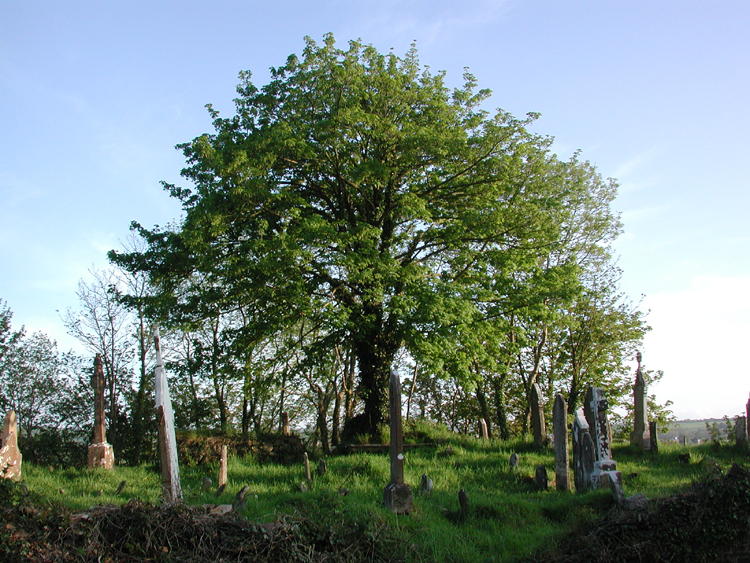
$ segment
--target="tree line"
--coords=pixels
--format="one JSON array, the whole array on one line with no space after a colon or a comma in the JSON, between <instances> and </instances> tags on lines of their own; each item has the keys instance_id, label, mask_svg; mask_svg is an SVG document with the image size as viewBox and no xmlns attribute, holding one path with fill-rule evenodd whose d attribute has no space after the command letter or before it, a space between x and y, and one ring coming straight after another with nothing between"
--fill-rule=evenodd
<instances>
[{"instance_id":1,"label":"tree line","mask_svg":"<svg viewBox=\"0 0 750 563\"><path fill-rule=\"evenodd\" d=\"M538 383L549 400L562 391L573 413L590 383L605 388L613 405L624 403L631 389L628 365L648 328L641 310L619 290L620 272L610 250L622 227L611 206L617 192L616 181L604 178L578 154L564 161L551 151L552 138L530 132L536 114L519 120L503 110L487 111L489 93L466 71L462 87L448 88L445 76L421 65L414 47L401 58L353 40L341 50L329 34L320 45L307 37L304 51L271 71L271 81L258 89L243 71L233 116L226 118L208 104L215 131L178 146L187 158L182 174L190 186L164 185L182 203L183 217L167 227L132 225L133 236L123 249L110 251L111 271L92 273L93 281L79 286L80 310L66 313L68 331L104 359L109 424L116 447L118 433L144 437L121 446L135 463L151 453L147 438L152 427L150 324L159 324L168 358L178 427L258 434L277 431L282 411L326 451L342 441L379 439L386 421L388 373L394 367L403 373L405 415L443 422L456 432L474 432L479 418L485 419L493 435L502 439L529 431L531 387Z\"/></svg>"}]
</instances>

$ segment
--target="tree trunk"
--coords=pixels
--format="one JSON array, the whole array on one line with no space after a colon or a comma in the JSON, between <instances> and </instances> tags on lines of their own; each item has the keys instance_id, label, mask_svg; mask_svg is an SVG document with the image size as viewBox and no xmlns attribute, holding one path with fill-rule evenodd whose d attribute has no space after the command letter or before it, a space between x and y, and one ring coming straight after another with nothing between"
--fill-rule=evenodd
<instances>
[{"instance_id":1,"label":"tree trunk","mask_svg":"<svg viewBox=\"0 0 750 563\"><path fill-rule=\"evenodd\" d=\"M496 413L496 422L498 426L498 431L499 435L502 440L510 440L510 433L508 429L504 390L505 375L493 377L492 382L493 384L495 409Z\"/></svg>"}]
</instances>

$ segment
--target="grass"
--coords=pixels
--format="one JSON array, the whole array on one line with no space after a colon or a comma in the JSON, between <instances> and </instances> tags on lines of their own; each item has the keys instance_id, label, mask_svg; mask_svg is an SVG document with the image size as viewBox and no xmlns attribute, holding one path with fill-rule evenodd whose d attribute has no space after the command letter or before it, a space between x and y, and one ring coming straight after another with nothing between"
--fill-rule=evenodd
<instances>
[{"instance_id":1,"label":"grass","mask_svg":"<svg viewBox=\"0 0 750 563\"><path fill-rule=\"evenodd\" d=\"M414 491L414 509L410 515L393 515L382 507L383 489L390 477L388 454L357 454L327 458L327 471L322 477L313 469L313 485L307 493L299 488L304 479L304 466L262 465L252 458L230 458L226 491L217 498L214 493L219 464L182 468L181 477L185 502L191 505L232 503L237 492L244 486L250 487L243 515L256 522L272 522L287 514L298 514L319 526L322 533L335 527L360 529L361 533L378 533L384 522L393 533L415 547L413 560L456 562L517 561L554 547L555 541L571 531L584 529L612 508L610 492L602 490L580 495L534 490L533 478L537 464L544 464L552 478L555 459L552 450L537 451L524 440L502 442L447 435L441 445L406 451L405 480ZM79 512L97 504L123 504L133 497L152 504L160 502L160 477L155 467L117 467L114 471L66 469L61 470L24 465L24 477L29 489L51 502L60 503ZM665 443L657 456L633 451L629 446L616 445L612 452L622 474L626 495L642 493L651 498L669 495L685 488L706 474L704 458L711 457L725 470L735 461L746 461L747 455L727 446L708 445L688 447ZM460 515L457 492L463 488L468 494L471 510L465 519ZM420 494L419 485L423 472L433 479L434 491L427 495ZM213 492L201 493L201 485L205 476L214 479ZM509 467L509 457L514 451L520 455L520 466L514 470ZM114 493L123 479L128 482L120 496ZM690 464L682 463L678 456L690 453Z\"/></svg>"}]
</instances>

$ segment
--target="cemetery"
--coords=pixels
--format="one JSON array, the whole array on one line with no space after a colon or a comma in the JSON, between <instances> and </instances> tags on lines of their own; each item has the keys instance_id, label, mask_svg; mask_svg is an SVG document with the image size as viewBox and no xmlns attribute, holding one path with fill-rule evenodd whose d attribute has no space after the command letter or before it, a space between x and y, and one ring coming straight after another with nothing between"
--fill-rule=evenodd
<instances>
[{"instance_id":1,"label":"cemetery","mask_svg":"<svg viewBox=\"0 0 750 563\"><path fill-rule=\"evenodd\" d=\"M400 380L395 370L390 379L390 442L387 448L326 456L304 450L297 460L228 451L227 443L202 452L198 462L180 464L167 387L161 362L157 361L156 378L160 466L125 467L96 461L83 469L25 465L14 443L14 413L5 416L0 454L4 479L0 480L1 519L0 554L26 561L608 561L672 560L683 553L695 561L744 560L750 528L750 473L746 468L748 441L692 446L641 439L641 426L628 442L612 443L606 400L601 389L589 387L584 405L568 423L562 395L555 396L550 432L537 421L532 436L505 441L488 439L479 424L476 436L455 433L432 423L402 420ZM301 444L283 424L279 444ZM641 398L636 377L634 400ZM102 430L96 429L95 440L101 440Z\"/></svg>"}]
</instances>

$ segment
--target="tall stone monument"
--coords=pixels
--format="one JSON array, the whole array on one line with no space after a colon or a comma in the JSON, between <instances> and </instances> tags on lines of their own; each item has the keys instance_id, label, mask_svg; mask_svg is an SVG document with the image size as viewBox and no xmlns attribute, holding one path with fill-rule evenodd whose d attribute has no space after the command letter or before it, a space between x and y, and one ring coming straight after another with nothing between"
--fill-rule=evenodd
<instances>
[{"instance_id":1,"label":"tall stone monument","mask_svg":"<svg viewBox=\"0 0 750 563\"><path fill-rule=\"evenodd\" d=\"M589 426L589 430L594 446L595 459L593 472L591 476L591 488L597 488L608 484L609 473L616 471L616 462L612 459L610 446L611 438L611 432L607 416L608 403L601 388L588 387L584 407L584 414Z\"/></svg>"},{"instance_id":2,"label":"tall stone monument","mask_svg":"<svg viewBox=\"0 0 750 563\"><path fill-rule=\"evenodd\" d=\"M579 409L575 415L573 427L573 448L574 470L574 478L576 493L582 493L586 492L592 488L591 480L591 476L594 470L595 457L594 444L590 434L590 427L584 415L583 409Z\"/></svg>"},{"instance_id":3,"label":"tall stone monument","mask_svg":"<svg viewBox=\"0 0 750 563\"><path fill-rule=\"evenodd\" d=\"M22 456L18 446L18 430L17 419L15 411L11 410L5 416L0 434L0 478L16 480L20 480L22 471Z\"/></svg>"},{"instance_id":4,"label":"tall stone monument","mask_svg":"<svg viewBox=\"0 0 750 563\"><path fill-rule=\"evenodd\" d=\"M641 450L646 450L650 449L650 443L646 395L646 383L641 364L642 356L640 352L637 352L636 357L638 362L634 387L634 428L630 436L630 445Z\"/></svg>"},{"instance_id":5,"label":"tall stone monument","mask_svg":"<svg viewBox=\"0 0 750 563\"><path fill-rule=\"evenodd\" d=\"M567 414L567 405L565 400L562 395L557 393L553 407L553 422L555 461L556 489L559 491L570 491L568 435Z\"/></svg>"},{"instance_id":6,"label":"tall stone monument","mask_svg":"<svg viewBox=\"0 0 750 563\"><path fill-rule=\"evenodd\" d=\"M404 472L403 439L401 409L401 389L399 375L392 369L389 382L390 450L390 483L384 488L384 504L386 508L397 514L409 513L413 507L411 486L404 483Z\"/></svg>"},{"instance_id":7,"label":"tall stone monument","mask_svg":"<svg viewBox=\"0 0 750 563\"><path fill-rule=\"evenodd\" d=\"M154 327L153 335L156 353L155 382L155 411L158 434L158 448L162 480L162 498L165 503L178 503L182 501L182 492L181 488L174 422L174 418L167 380L162 357L158 327Z\"/></svg>"},{"instance_id":8,"label":"tall stone monument","mask_svg":"<svg viewBox=\"0 0 750 563\"><path fill-rule=\"evenodd\" d=\"M546 425L545 421L541 390L538 384L534 383L532 386L530 396L531 418L534 440L534 444L538 447L542 447L547 445Z\"/></svg>"},{"instance_id":9,"label":"tall stone monument","mask_svg":"<svg viewBox=\"0 0 750 563\"><path fill-rule=\"evenodd\" d=\"M94 392L95 420L94 427L94 436L92 444L88 448L88 468L102 468L112 470L114 467L114 459L113 446L106 441L105 406L104 395L105 380L104 382L103 363L100 354L96 354L94 361L94 369L91 381Z\"/></svg>"}]
</instances>

